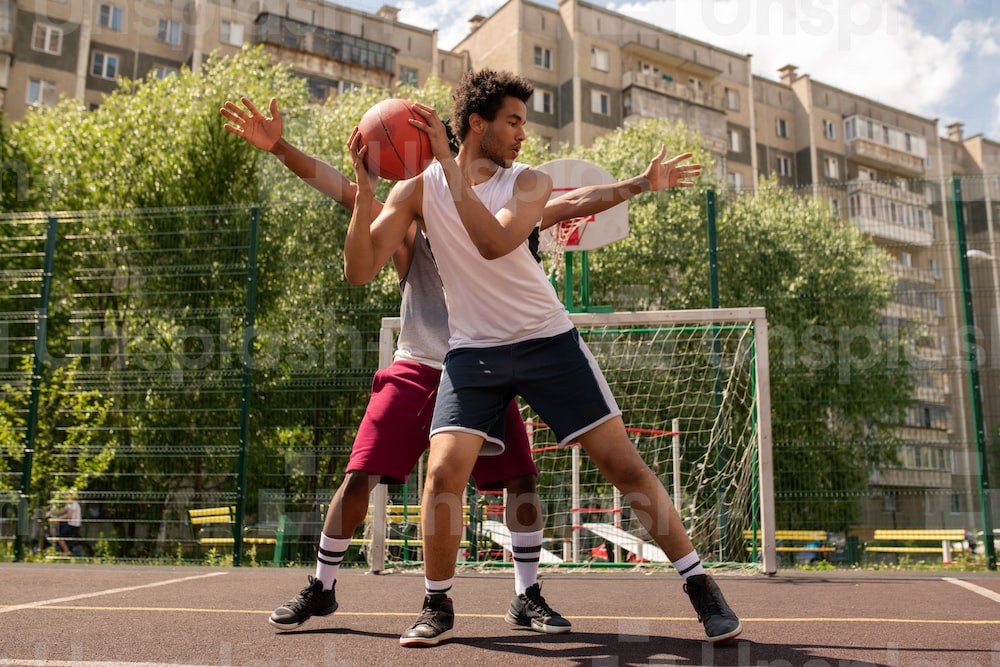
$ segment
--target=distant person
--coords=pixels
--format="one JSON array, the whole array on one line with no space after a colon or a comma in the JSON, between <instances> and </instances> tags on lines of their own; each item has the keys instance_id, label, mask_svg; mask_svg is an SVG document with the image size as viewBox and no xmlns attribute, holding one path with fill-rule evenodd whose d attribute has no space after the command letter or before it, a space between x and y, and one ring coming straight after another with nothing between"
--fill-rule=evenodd
<instances>
[{"instance_id":1,"label":"distant person","mask_svg":"<svg viewBox=\"0 0 1000 667\"><path fill-rule=\"evenodd\" d=\"M79 539L81 535L82 523L82 509L78 500L78 496L76 490L70 490L67 494L67 501L63 508L50 519L55 523L56 531L56 542L59 549L66 555L72 555L72 550L67 540Z\"/></svg>"},{"instance_id":2,"label":"distant person","mask_svg":"<svg viewBox=\"0 0 1000 667\"><path fill-rule=\"evenodd\" d=\"M974 532L971 528L965 528L965 537L968 547L968 552L971 558L976 554L977 545L976 536Z\"/></svg>"}]
</instances>

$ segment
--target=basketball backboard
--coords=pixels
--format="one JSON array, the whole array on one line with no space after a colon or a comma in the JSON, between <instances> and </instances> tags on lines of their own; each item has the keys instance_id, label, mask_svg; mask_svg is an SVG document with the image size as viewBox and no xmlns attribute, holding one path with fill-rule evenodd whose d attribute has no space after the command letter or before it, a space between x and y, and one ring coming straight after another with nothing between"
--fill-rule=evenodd
<instances>
[{"instance_id":1,"label":"basketball backboard","mask_svg":"<svg viewBox=\"0 0 1000 667\"><path fill-rule=\"evenodd\" d=\"M570 252L596 249L624 238L628 236L628 213L627 204L623 203L578 222L566 242L565 250ZM557 197L582 186L611 184L616 182L615 178L603 168L591 162L577 159L558 159L541 164L537 168L550 176L553 182L552 199ZM555 245L555 229L567 223L560 223L541 232L539 248L543 251L551 251Z\"/></svg>"}]
</instances>

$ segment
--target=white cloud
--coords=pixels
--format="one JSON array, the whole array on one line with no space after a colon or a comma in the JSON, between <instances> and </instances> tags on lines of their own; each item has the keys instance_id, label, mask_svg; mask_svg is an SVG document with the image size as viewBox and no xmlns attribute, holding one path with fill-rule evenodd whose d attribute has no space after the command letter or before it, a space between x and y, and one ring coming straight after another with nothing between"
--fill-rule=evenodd
<instances>
[{"instance_id":1,"label":"white cloud","mask_svg":"<svg viewBox=\"0 0 1000 667\"><path fill-rule=\"evenodd\" d=\"M469 33L469 19L476 15L489 16L501 6L502 0L405 0L397 5L400 10L400 21L427 29L438 29L439 48L451 49Z\"/></svg>"},{"instance_id":2,"label":"white cloud","mask_svg":"<svg viewBox=\"0 0 1000 667\"><path fill-rule=\"evenodd\" d=\"M997 94L993 101L993 117L991 126L986 131L987 135L995 138L1000 136L1000 93Z\"/></svg>"}]
</instances>

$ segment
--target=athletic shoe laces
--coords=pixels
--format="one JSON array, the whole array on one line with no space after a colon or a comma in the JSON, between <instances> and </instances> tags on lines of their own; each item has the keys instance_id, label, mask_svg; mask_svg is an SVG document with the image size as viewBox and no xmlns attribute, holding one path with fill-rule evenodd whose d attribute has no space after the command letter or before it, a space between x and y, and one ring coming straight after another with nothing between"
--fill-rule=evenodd
<instances>
[{"instance_id":1,"label":"athletic shoe laces","mask_svg":"<svg viewBox=\"0 0 1000 667\"><path fill-rule=\"evenodd\" d=\"M531 587L525 592L526 606L532 611L545 618L550 618L558 615L549 606L540 593L540 589L537 585Z\"/></svg>"},{"instance_id":2,"label":"athletic shoe laces","mask_svg":"<svg viewBox=\"0 0 1000 667\"><path fill-rule=\"evenodd\" d=\"M309 575L309 584L298 593L293 599L288 601L284 606L296 613L313 605L318 595L322 593L322 588L319 581L313 577Z\"/></svg>"},{"instance_id":3,"label":"athletic shoe laces","mask_svg":"<svg viewBox=\"0 0 1000 667\"><path fill-rule=\"evenodd\" d=\"M442 624L439 618L440 607L447 598L443 596L433 596L434 600L431 596L426 597L424 605L418 618L412 627L422 625L426 625L437 628L441 626Z\"/></svg>"}]
</instances>

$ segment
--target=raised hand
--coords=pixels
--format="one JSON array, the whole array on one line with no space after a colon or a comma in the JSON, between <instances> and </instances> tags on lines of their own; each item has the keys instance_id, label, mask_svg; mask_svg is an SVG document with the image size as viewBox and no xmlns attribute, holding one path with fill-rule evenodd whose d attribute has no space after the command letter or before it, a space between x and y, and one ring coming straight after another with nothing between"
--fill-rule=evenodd
<instances>
[{"instance_id":1,"label":"raised hand","mask_svg":"<svg viewBox=\"0 0 1000 667\"><path fill-rule=\"evenodd\" d=\"M257 148L270 152L281 139L283 130L283 120L278 108L276 98L271 98L269 106L270 117L262 114L248 98L242 97L240 101L246 108L245 110L235 103L227 101L220 112L229 122L223 126L228 131L240 137Z\"/></svg>"},{"instance_id":2,"label":"raised hand","mask_svg":"<svg viewBox=\"0 0 1000 667\"><path fill-rule=\"evenodd\" d=\"M353 130L348 142L352 161L356 176L355 177L359 195L364 195L371 196L377 183L377 176L368 171L366 162L367 148L361 140L361 135L357 126Z\"/></svg>"},{"instance_id":3,"label":"raised hand","mask_svg":"<svg viewBox=\"0 0 1000 667\"><path fill-rule=\"evenodd\" d=\"M433 155L440 161L453 157L446 130L435 109L420 103L414 103L412 109L424 118L424 122L411 118L410 123L426 132L429 136Z\"/></svg>"},{"instance_id":4,"label":"raised hand","mask_svg":"<svg viewBox=\"0 0 1000 667\"><path fill-rule=\"evenodd\" d=\"M676 187L694 187L693 180L701 174L702 164L690 164L684 165L678 164L692 157L692 152L683 153L665 161L666 146L662 146L657 156L652 159L649 166L642 175L648 180L651 192Z\"/></svg>"}]
</instances>

